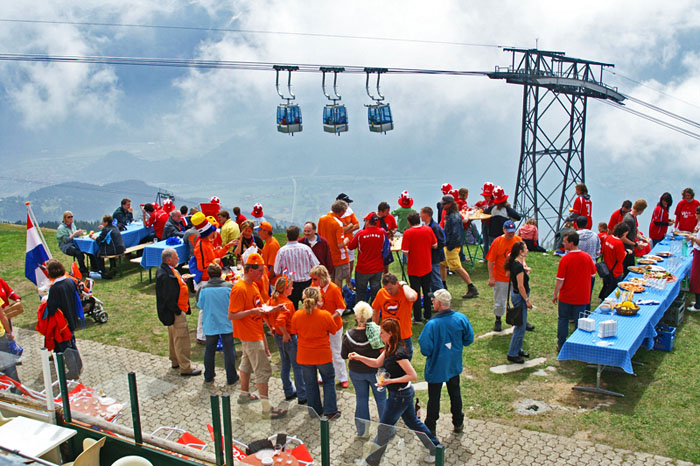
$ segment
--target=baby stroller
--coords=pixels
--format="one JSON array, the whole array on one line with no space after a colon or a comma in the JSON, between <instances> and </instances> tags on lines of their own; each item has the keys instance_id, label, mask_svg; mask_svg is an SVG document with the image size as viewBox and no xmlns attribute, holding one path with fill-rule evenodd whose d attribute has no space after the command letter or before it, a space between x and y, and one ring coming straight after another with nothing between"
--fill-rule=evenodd
<instances>
[{"instance_id":1,"label":"baby stroller","mask_svg":"<svg viewBox=\"0 0 700 466\"><path fill-rule=\"evenodd\" d=\"M104 311L104 303L93 295L92 291L94 284L94 280L90 278L87 278L82 281L77 281L76 284L80 295L81 303L83 307L84 314L93 318L96 323L102 324L108 322L108 313Z\"/></svg>"}]
</instances>

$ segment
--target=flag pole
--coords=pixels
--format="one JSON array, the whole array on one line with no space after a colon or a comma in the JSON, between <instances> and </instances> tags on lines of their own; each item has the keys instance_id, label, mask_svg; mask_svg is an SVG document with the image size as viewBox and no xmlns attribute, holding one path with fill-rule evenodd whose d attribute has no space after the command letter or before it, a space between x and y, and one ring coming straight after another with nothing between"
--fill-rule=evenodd
<instances>
[{"instance_id":1,"label":"flag pole","mask_svg":"<svg viewBox=\"0 0 700 466\"><path fill-rule=\"evenodd\" d=\"M25 202L25 206L26 204L28 214L39 235L40 238L46 250L49 259L53 258L47 243L37 221L32 209L29 201Z\"/></svg>"}]
</instances>

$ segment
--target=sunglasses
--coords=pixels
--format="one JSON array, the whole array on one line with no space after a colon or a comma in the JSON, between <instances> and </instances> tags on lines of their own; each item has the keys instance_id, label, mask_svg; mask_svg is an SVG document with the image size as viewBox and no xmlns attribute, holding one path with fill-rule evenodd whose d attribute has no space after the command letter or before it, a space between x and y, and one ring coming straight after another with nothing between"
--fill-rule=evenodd
<instances>
[{"instance_id":1,"label":"sunglasses","mask_svg":"<svg viewBox=\"0 0 700 466\"><path fill-rule=\"evenodd\" d=\"M71 214L70 216L66 216L66 218L73 218L73 217Z\"/></svg>"}]
</instances>

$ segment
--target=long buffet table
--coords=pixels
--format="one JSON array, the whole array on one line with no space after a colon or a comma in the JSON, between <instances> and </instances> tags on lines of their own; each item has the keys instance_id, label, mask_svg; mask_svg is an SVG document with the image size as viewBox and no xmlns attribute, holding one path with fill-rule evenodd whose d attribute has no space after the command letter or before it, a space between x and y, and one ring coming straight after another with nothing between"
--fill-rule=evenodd
<instances>
[{"instance_id":1,"label":"long buffet table","mask_svg":"<svg viewBox=\"0 0 700 466\"><path fill-rule=\"evenodd\" d=\"M632 358L641 346L652 350L657 333L655 329L669 306L679 294L681 282L689 273L693 257L681 257L680 240L666 239L656 245L651 254L662 252L671 252L675 255L657 263L679 278L674 282L668 282L663 290L647 286L644 292L635 294L634 300L658 300L659 304L643 305L635 316L622 316L615 313L604 313L600 306L593 311L589 317L597 322L595 332L589 332L578 329L566 340L559 354L558 360L577 360L595 365L598 371L596 387L574 387L574 389L610 395L623 396L618 393L600 389L600 375L606 367L620 368L627 373L634 374ZM617 336L601 339L598 334L600 321L613 320L617 321ZM643 275L630 272L626 278L641 277Z\"/></svg>"}]
</instances>

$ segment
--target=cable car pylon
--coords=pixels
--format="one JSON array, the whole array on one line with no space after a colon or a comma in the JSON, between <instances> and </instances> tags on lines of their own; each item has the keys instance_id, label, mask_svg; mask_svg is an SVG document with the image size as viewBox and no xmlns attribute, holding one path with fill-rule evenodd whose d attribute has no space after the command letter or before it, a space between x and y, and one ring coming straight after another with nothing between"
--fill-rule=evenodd
<instances>
[{"instance_id":1,"label":"cable car pylon","mask_svg":"<svg viewBox=\"0 0 700 466\"><path fill-rule=\"evenodd\" d=\"M319 67L322 74L322 89L325 97L333 103L327 104L323 110L323 128L325 132L334 133L340 135L341 132L347 132L349 126L347 112L345 105L336 103L342 99L337 90L337 74L346 70L342 67ZM333 89L334 97L330 96L326 90L325 79L326 81L326 74L331 72L334 74L333 81Z\"/></svg>"},{"instance_id":2,"label":"cable car pylon","mask_svg":"<svg viewBox=\"0 0 700 466\"><path fill-rule=\"evenodd\" d=\"M300 67L296 66L273 65L276 72L276 89L279 96L288 102L279 105L277 109L277 128L279 132L292 135L296 132L303 131L301 110L298 104L291 103L295 98L291 88L291 75L293 71L298 71ZM281 71L288 71L288 80L287 84L289 96L285 96L280 90L279 75Z\"/></svg>"},{"instance_id":3,"label":"cable car pylon","mask_svg":"<svg viewBox=\"0 0 700 466\"><path fill-rule=\"evenodd\" d=\"M368 120L369 130L373 132L386 134L386 131L393 130L394 126L390 106L388 103L383 103L385 98L380 91L380 78L382 73L385 73L389 70L386 68L365 68L366 76L366 91L368 95L375 103L365 105L368 109ZM377 73L376 89L378 97L373 96L369 87L370 74Z\"/></svg>"}]
</instances>

